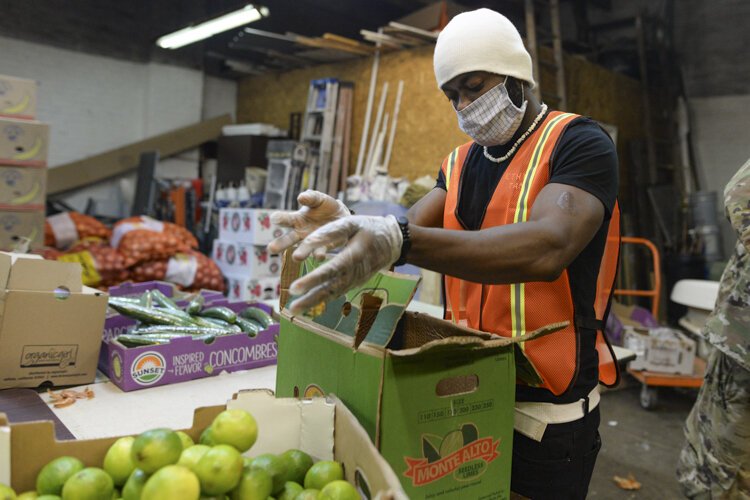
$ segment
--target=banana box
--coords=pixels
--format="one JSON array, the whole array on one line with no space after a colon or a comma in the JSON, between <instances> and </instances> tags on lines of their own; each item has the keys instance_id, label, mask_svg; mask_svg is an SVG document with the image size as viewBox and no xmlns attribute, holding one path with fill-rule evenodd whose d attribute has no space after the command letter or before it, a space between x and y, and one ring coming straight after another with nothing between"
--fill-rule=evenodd
<instances>
[{"instance_id":1,"label":"banana box","mask_svg":"<svg viewBox=\"0 0 750 500\"><path fill-rule=\"evenodd\" d=\"M46 199L46 191L47 169L43 167L0 166L0 208L31 208L43 211Z\"/></svg>"},{"instance_id":2,"label":"banana box","mask_svg":"<svg viewBox=\"0 0 750 500\"><path fill-rule=\"evenodd\" d=\"M0 75L0 117L11 117L19 119L32 119L36 116L37 100L37 82L33 80L17 78L12 76Z\"/></svg>"},{"instance_id":3,"label":"banana box","mask_svg":"<svg viewBox=\"0 0 750 500\"><path fill-rule=\"evenodd\" d=\"M0 118L0 164L15 166L35 166L39 167L46 166L48 154L49 132L49 125L36 121L7 118Z\"/></svg>"},{"instance_id":4,"label":"banana box","mask_svg":"<svg viewBox=\"0 0 750 500\"><path fill-rule=\"evenodd\" d=\"M30 249L40 248L44 242L44 231L45 213L43 209L19 209L4 209L0 210L0 250L12 250L26 238L30 241Z\"/></svg>"}]
</instances>

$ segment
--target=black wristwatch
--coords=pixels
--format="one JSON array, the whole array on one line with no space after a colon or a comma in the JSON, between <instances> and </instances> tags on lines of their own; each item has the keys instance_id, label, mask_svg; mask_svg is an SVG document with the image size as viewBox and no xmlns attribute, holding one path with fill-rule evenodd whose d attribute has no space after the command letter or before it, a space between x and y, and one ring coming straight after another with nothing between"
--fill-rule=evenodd
<instances>
[{"instance_id":1,"label":"black wristwatch","mask_svg":"<svg viewBox=\"0 0 750 500\"><path fill-rule=\"evenodd\" d=\"M403 216L396 217L396 219L401 231L402 235L402 242L401 251L400 255L398 259L394 264L394 266L400 266L406 263L408 251L409 251L411 246L411 242L409 228L409 222L407 218Z\"/></svg>"}]
</instances>

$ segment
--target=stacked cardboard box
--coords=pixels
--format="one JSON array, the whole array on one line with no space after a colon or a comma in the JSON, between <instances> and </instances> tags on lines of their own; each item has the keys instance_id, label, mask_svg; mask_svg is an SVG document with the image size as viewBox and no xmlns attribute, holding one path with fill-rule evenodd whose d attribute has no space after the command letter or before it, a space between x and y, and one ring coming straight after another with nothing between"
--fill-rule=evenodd
<instances>
[{"instance_id":1,"label":"stacked cardboard box","mask_svg":"<svg viewBox=\"0 0 750 500\"><path fill-rule=\"evenodd\" d=\"M0 75L0 249L12 249L23 237L31 240L31 248L41 247L43 243L44 212L46 197L47 158L49 138L49 126L34 120L36 113L36 81Z\"/></svg>"},{"instance_id":2,"label":"stacked cardboard box","mask_svg":"<svg viewBox=\"0 0 750 500\"><path fill-rule=\"evenodd\" d=\"M227 279L228 296L231 301L264 300L279 298L280 289L279 280L281 268L280 256L269 254L265 246L283 233L282 229L271 224L271 215L273 211L264 209L226 208L219 211L219 237L213 244L212 257Z\"/></svg>"}]
</instances>

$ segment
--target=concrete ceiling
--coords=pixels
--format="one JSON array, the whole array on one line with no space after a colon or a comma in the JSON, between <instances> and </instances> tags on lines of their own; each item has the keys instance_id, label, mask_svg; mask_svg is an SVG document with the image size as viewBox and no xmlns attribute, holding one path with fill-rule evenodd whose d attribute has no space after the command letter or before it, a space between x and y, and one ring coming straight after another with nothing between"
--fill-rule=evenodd
<instances>
[{"instance_id":1,"label":"concrete ceiling","mask_svg":"<svg viewBox=\"0 0 750 500\"><path fill-rule=\"evenodd\" d=\"M242 28L216 36L206 41L172 51L159 49L154 43L159 36L243 6L246 0L0 0L0 36L12 37L74 50L140 62L152 61L198 68L216 76L239 77L244 75L229 68L227 60L263 67L274 60L267 55L268 49L293 54L303 49L288 42L243 34ZM750 41L746 27L750 24L750 2L742 0L646 0L625 2L613 0L562 0L562 25L566 50L580 53L599 63L638 78L639 70L632 18L643 15L669 28L673 34L673 53L679 64L687 93L691 96L750 94L750 64L744 50ZM430 4L434 0L262 0L258 3L270 8L270 16L247 26L253 29L282 34L290 32L315 38L327 32L360 40L359 29L373 30ZM458 0L466 8L490 7L504 13L523 30L523 0ZM623 29L601 32L602 26L619 24ZM660 62L654 58L651 63L658 69ZM538 4L537 11L543 17L544 11Z\"/></svg>"}]
</instances>

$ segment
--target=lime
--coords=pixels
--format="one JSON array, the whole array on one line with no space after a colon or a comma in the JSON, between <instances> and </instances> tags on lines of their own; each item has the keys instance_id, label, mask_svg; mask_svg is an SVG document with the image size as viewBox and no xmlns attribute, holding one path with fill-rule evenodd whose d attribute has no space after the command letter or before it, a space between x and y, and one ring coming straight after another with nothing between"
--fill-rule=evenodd
<instances>
[{"instance_id":1,"label":"lime","mask_svg":"<svg viewBox=\"0 0 750 500\"><path fill-rule=\"evenodd\" d=\"M122 496L123 500L139 500L141 495L142 490L149 476L145 472L140 469L135 469L126 482L122 490Z\"/></svg>"},{"instance_id":2,"label":"lime","mask_svg":"<svg viewBox=\"0 0 750 500\"><path fill-rule=\"evenodd\" d=\"M236 487L242 477L243 467L243 460L238 450L231 446L221 444L213 447L202 456L195 467L195 472L199 479L202 492L211 495L218 495L226 493Z\"/></svg>"},{"instance_id":3,"label":"lime","mask_svg":"<svg viewBox=\"0 0 750 500\"><path fill-rule=\"evenodd\" d=\"M285 483L288 479L290 471L293 469L294 465L291 458L287 456L268 454L260 455L254 458L250 468L257 468L266 471L273 481L272 493L275 494L283 489Z\"/></svg>"},{"instance_id":4,"label":"lime","mask_svg":"<svg viewBox=\"0 0 750 500\"><path fill-rule=\"evenodd\" d=\"M287 457L292 461L293 465L287 477L287 480L302 484L306 473L313 464L313 460L310 455L300 450L294 449L290 449L281 454L282 457Z\"/></svg>"},{"instance_id":5,"label":"lime","mask_svg":"<svg viewBox=\"0 0 750 500\"><path fill-rule=\"evenodd\" d=\"M18 495L15 500L35 500L39 497L36 491L28 491ZM1 495L0 493L0 498L4 498Z\"/></svg>"},{"instance_id":6,"label":"lime","mask_svg":"<svg viewBox=\"0 0 750 500\"><path fill-rule=\"evenodd\" d=\"M195 467L202 456L212 448L201 444L197 444L185 449L180 456L177 464L184 466L195 472Z\"/></svg>"},{"instance_id":7,"label":"lime","mask_svg":"<svg viewBox=\"0 0 750 500\"><path fill-rule=\"evenodd\" d=\"M120 486L124 485L128 478L135 469L131 454L131 449L135 438L131 436L123 437L115 441L106 454L103 461L103 468L112 478L115 485Z\"/></svg>"},{"instance_id":8,"label":"lime","mask_svg":"<svg viewBox=\"0 0 750 500\"><path fill-rule=\"evenodd\" d=\"M143 471L150 474L167 465L175 464L178 460L182 451L182 442L179 437L174 431L162 428L150 430L143 433L136 437L132 445L131 453L134 464Z\"/></svg>"},{"instance_id":9,"label":"lime","mask_svg":"<svg viewBox=\"0 0 750 500\"><path fill-rule=\"evenodd\" d=\"M220 443L216 442L213 437L213 430L210 425L202 432L199 438L199 443L209 446L213 446Z\"/></svg>"},{"instance_id":10,"label":"lime","mask_svg":"<svg viewBox=\"0 0 750 500\"><path fill-rule=\"evenodd\" d=\"M37 500L41 499L42 500L61 500L61 497L57 495L45 494L46 495L42 495L35 497Z\"/></svg>"},{"instance_id":11,"label":"lime","mask_svg":"<svg viewBox=\"0 0 750 500\"><path fill-rule=\"evenodd\" d=\"M249 413L240 409L229 409L220 413L214 420L211 425L213 439L218 444L225 444L233 446L241 452L249 450L256 441L258 436L258 426L253 416Z\"/></svg>"},{"instance_id":12,"label":"lime","mask_svg":"<svg viewBox=\"0 0 750 500\"><path fill-rule=\"evenodd\" d=\"M337 480L329 483L321 490L318 499L321 500L361 500L361 497L353 485L346 481L342 480Z\"/></svg>"},{"instance_id":13,"label":"lime","mask_svg":"<svg viewBox=\"0 0 750 500\"><path fill-rule=\"evenodd\" d=\"M250 468L252 465L254 459L246 456L243 456L243 462L244 468Z\"/></svg>"},{"instance_id":14,"label":"lime","mask_svg":"<svg viewBox=\"0 0 750 500\"><path fill-rule=\"evenodd\" d=\"M266 500L271 493L273 483L271 478L263 469L245 469L238 485L231 493L231 500Z\"/></svg>"},{"instance_id":15,"label":"lime","mask_svg":"<svg viewBox=\"0 0 750 500\"><path fill-rule=\"evenodd\" d=\"M16 500L17 496L14 490L8 486L0 482L0 500Z\"/></svg>"},{"instance_id":16,"label":"lime","mask_svg":"<svg viewBox=\"0 0 750 500\"><path fill-rule=\"evenodd\" d=\"M311 489L309 488L302 491L296 496L294 500L317 500L320 491L316 489Z\"/></svg>"},{"instance_id":17,"label":"lime","mask_svg":"<svg viewBox=\"0 0 750 500\"><path fill-rule=\"evenodd\" d=\"M74 457L64 456L53 460L44 466L39 473L36 480L36 489L38 494L51 494L60 495L65 481L76 473L84 469L85 465L78 459Z\"/></svg>"},{"instance_id":18,"label":"lime","mask_svg":"<svg viewBox=\"0 0 750 500\"><path fill-rule=\"evenodd\" d=\"M279 492L277 496L277 500L293 500L304 488L299 484L295 482L291 481L287 481L284 485L283 489Z\"/></svg>"},{"instance_id":19,"label":"lime","mask_svg":"<svg viewBox=\"0 0 750 500\"><path fill-rule=\"evenodd\" d=\"M305 476L304 485L306 489L316 489L321 490L327 484L336 480L343 480L344 476L342 467L340 463L333 461L321 461L314 464L308 471Z\"/></svg>"},{"instance_id":20,"label":"lime","mask_svg":"<svg viewBox=\"0 0 750 500\"><path fill-rule=\"evenodd\" d=\"M141 495L141 500L198 500L200 496L200 484L198 479L194 473L185 467L177 465L168 465L156 471L156 472L149 477L144 486Z\"/></svg>"},{"instance_id":21,"label":"lime","mask_svg":"<svg viewBox=\"0 0 750 500\"><path fill-rule=\"evenodd\" d=\"M182 442L183 448L183 450L195 444L193 440L189 435L182 431L176 431Z\"/></svg>"},{"instance_id":22,"label":"lime","mask_svg":"<svg viewBox=\"0 0 750 500\"><path fill-rule=\"evenodd\" d=\"M62 500L111 500L114 487L112 478L102 469L94 467L86 467L69 478L63 486L62 495Z\"/></svg>"}]
</instances>

